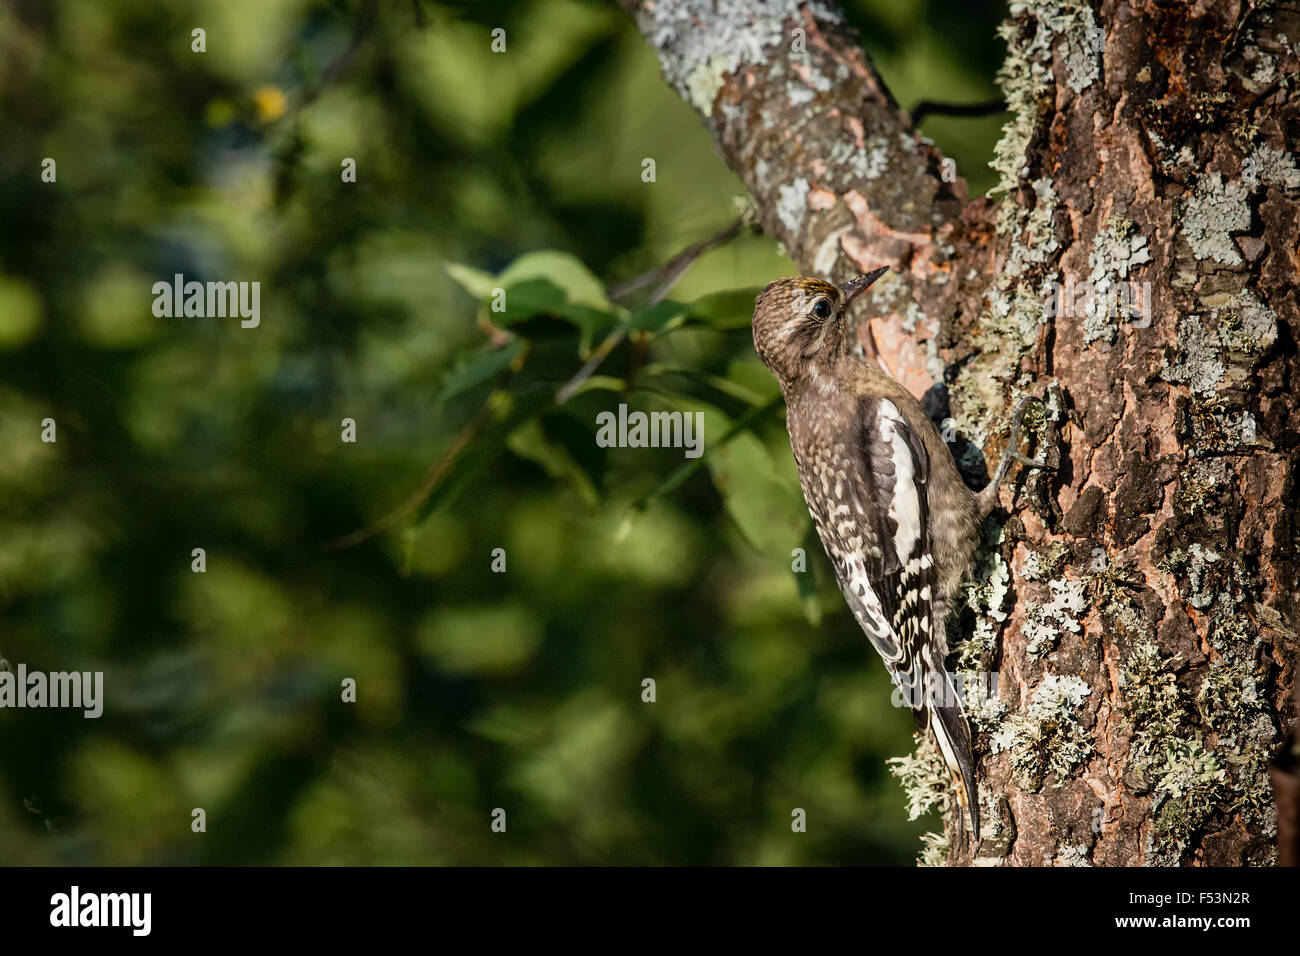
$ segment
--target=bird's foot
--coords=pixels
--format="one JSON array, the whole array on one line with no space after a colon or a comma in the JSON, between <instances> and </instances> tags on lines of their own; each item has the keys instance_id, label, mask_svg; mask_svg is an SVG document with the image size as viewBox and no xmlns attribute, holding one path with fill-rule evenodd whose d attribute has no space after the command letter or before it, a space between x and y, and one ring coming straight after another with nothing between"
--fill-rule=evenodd
<instances>
[{"instance_id":1,"label":"bird's foot","mask_svg":"<svg viewBox=\"0 0 1300 956\"><path fill-rule=\"evenodd\" d=\"M1008 457L1015 462L1034 469L1052 471L1056 470L1056 466L1050 464L1044 461L1029 458L1018 453L1008 453Z\"/></svg>"},{"instance_id":2,"label":"bird's foot","mask_svg":"<svg viewBox=\"0 0 1300 956\"><path fill-rule=\"evenodd\" d=\"M1033 469L1050 471L1055 470L1055 466L1043 461L1030 458L1017 451L1020 441L1022 420L1031 404L1046 405L1039 399L1031 396L1023 399L1018 405L1013 419L1008 444L989 484L976 496L980 520L985 519L997 504L998 490L1010 467L1013 462Z\"/></svg>"}]
</instances>

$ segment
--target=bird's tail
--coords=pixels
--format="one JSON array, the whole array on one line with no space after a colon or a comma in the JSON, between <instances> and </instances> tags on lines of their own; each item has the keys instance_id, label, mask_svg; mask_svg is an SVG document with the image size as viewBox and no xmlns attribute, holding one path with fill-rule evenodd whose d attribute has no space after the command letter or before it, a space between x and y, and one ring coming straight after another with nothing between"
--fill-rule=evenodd
<instances>
[{"instance_id":1,"label":"bird's tail","mask_svg":"<svg viewBox=\"0 0 1300 956\"><path fill-rule=\"evenodd\" d=\"M935 702L929 706L929 725L945 762L954 779L960 806L970 817L973 841L978 841L980 832L979 805L969 726L950 679L945 671L943 691L946 695L943 702Z\"/></svg>"}]
</instances>

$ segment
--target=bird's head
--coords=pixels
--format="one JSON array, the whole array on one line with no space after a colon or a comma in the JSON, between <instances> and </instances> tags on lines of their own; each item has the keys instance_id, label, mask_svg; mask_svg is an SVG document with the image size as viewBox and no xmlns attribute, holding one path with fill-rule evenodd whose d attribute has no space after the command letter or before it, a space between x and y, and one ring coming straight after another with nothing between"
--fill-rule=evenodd
<instances>
[{"instance_id":1,"label":"bird's head","mask_svg":"<svg viewBox=\"0 0 1300 956\"><path fill-rule=\"evenodd\" d=\"M847 347L847 328L845 314L853 301L887 271L887 267L881 267L838 286L816 278L802 277L784 278L769 284L757 298L752 326L756 350L760 358L785 386L791 384L802 375L812 360L837 354Z\"/></svg>"}]
</instances>

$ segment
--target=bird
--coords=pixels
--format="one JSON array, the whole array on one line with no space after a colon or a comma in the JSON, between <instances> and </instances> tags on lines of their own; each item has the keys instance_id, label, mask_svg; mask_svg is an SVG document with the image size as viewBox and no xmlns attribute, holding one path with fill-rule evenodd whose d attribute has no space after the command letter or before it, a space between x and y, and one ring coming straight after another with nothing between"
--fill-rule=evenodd
<instances>
[{"instance_id":1,"label":"bird","mask_svg":"<svg viewBox=\"0 0 1300 956\"><path fill-rule=\"evenodd\" d=\"M1016 410L1010 442L989 484L977 495L967 488L941 434L916 398L893 378L854 351L846 315L849 306L889 269L886 265L839 285L809 277L784 278L768 284L756 299L752 327L756 353L778 381L786 406L789 438L809 513L849 608L913 710L918 728L930 730L952 778L960 807L969 817L973 840L980 839L979 805L970 731L964 709L943 662L948 652L947 627L972 562L981 525L997 502L997 488L1015 460L1034 467L1047 467L1018 453L1020 421L1029 399Z\"/></svg>"}]
</instances>

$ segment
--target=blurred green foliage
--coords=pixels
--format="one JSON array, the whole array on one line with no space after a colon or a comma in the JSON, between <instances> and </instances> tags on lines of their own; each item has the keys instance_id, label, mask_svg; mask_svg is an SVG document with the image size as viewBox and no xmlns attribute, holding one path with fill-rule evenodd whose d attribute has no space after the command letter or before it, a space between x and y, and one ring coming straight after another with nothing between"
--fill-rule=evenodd
<instances>
[{"instance_id":1,"label":"blurred green foliage","mask_svg":"<svg viewBox=\"0 0 1300 956\"><path fill-rule=\"evenodd\" d=\"M605 291L725 226L740 190L695 117L661 82L653 55L617 9L579 0L463 4L297 0L11 0L0 13L0 656L33 669L106 672L106 713L0 710L0 862L395 864L911 863L924 822L910 824L884 759L911 749L911 714L891 707L885 675L842 604L815 545L802 581L791 573L791 550L810 541L773 382L754 357L747 324L754 289L794 269L771 240L747 235L704 257L656 310L607 301ZM995 4L874 0L848 8L900 102L993 96ZM598 449L594 415L615 406L703 411L706 457L691 463L676 449ZM260 327L220 318L155 319L151 286L180 272L188 279L262 282ZM999 121L932 119L925 127L979 189ZM622 330L606 361L569 402L553 401L596 344ZM358 544L330 547L410 501L417 505ZM488 312L485 291L508 285L510 313ZM792 808L808 810L808 833L791 833ZM494 807L507 809L508 833L489 832ZM193 807L206 808L208 833L189 831ZM507 53L490 52L492 28L507 29ZM57 183L40 181L42 158L57 160ZM43 418L57 421L57 443L39 440ZM356 704L339 700L345 677L358 682ZM641 702L643 678L657 680L657 703ZM657 182L640 181L645 156L657 159ZM343 158L356 159L357 182L340 182ZM356 420L357 443L340 441L342 419ZM207 572L190 571L194 547L206 548ZM192 28L206 29L206 53L191 52ZM505 548L507 572L491 571L495 548Z\"/></svg>"}]
</instances>

